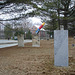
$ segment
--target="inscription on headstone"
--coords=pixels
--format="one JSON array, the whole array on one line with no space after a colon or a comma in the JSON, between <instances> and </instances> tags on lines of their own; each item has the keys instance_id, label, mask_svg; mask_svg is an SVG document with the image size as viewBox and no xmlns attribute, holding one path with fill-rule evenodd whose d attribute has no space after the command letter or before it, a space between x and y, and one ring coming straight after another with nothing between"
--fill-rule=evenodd
<instances>
[{"instance_id":1,"label":"inscription on headstone","mask_svg":"<svg viewBox=\"0 0 75 75\"><path fill-rule=\"evenodd\" d=\"M54 65L57 66L68 66L68 30L55 30L54 33Z\"/></svg>"}]
</instances>

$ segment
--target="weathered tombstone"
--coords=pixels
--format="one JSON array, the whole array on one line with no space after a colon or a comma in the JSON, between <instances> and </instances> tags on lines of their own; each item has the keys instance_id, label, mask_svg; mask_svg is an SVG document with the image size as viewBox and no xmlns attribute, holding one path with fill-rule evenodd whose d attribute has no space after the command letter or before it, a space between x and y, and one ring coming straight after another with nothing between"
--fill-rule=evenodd
<instances>
[{"instance_id":1,"label":"weathered tombstone","mask_svg":"<svg viewBox=\"0 0 75 75\"><path fill-rule=\"evenodd\" d=\"M18 35L18 47L24 47L24 35L22 34L20 35Z\"/></svg>"},{"instance_id":2,"label":"weathered tombstone","mask_svg":"<svg viewBox=\"0 0 75 75\"><path fill-rule=\"evenodd\" d=\"M57 66L68 66L68 30L55 30L54 33L54 65Z\"/></svg>"},{"instance_id":3,"label":"weathered tombstone","mask_svg":"<svg viewBox=\"0 0 75 75\"><path fill-rule=\"evenodd\" d=\"M33 30L35 31L32 35L32 46L35 47L40 47L40 36L39 32L42 27L44 26L45 22L43 23L42 24L37 30Z\"/></svg>"},{"instance_id":4,"label":"weathered tombstone","mask_svg":"<svg viewBox=\"0 0 75 75\"><path fill-rule=\"evenodd\" d=\"M40 47L40 38L39 34L36 34L32 35L32 47Z\"/></svg>"},{"instance_id":5,"label":"weathered tombstone","mask_svg":"<svg viewBox=\"0 0 75 75\"><path fill-rule=\"evenodd\" d=\"M60 25L60 30L64 30L64 26L62 25Z\"/></svg>"}]
</instances>

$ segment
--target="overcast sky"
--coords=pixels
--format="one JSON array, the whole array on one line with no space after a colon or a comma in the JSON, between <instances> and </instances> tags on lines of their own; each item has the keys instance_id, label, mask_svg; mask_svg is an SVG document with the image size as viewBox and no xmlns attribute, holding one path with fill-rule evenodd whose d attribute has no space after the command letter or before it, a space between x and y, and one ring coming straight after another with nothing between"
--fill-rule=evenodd
<instances>
[{"instance_id":1,"label":"overcast sky","mask_svg":"<svg viewBox=\"0 0 75 75\"><path fill-rule=\"evenodd\" d=\"M14 3L15 4L11 3L10 5L6 6L4 7L6 8L1 9L0 12L0 20L3 20L12 19L16 17L17 18L21 16L21 14L26 14L36 10L35 8L34 8L30 5L25 4L21 4L21 3L17 5ZM27 22L30 22L28 23L32 26L35 25L39 25L43 22L41 22L41 18L39 17L28 17L30 18L25 18ZM10 23L11 21L4 21L3 23L5 24L6 23ZM39 7L41 7L40 3L38 6ZM23 9L23 10L22 11L22 9ZM19 11L16 11L17 10ZM21 21L21 20L20 19L20 21ZM14 21L12 21L12 22L13 22Z\"/></svg>"},{"instance_id":2,"label":"overcast sky","mask_svg":"<svg viewBox=\"0 0 75 75\"><path fill-rule=\"evenodd\" d=\"M21 4L21 3L17 5L18 4L12 3L10 5L6 6L4 7L6 8L0 9L0 19L7 20L5 19L10 19L11 18L12 19L16 17L16 18L20 17L20 15L29 13L36 10L35 8L34 8L30 5L25 4ZM39 25L43 22L40 21L42 21L40 16L38 17L31 17L27 18L27 21L31 23L31 25ZM31 1L35 4L40 8L42 7L42 4L41 3L37 3L33 1ZM49 19L49 17L46 17L46 19ZM45 16L41 17L44 18L45 18ZM71 0L74 1L75 1L75 0ZM22 11L22 9L23 9L23 10ZM19 11L16 11L17 10ZM5 23L5 22L4 21L4 23Z\"/></svg>"}]
</instances>

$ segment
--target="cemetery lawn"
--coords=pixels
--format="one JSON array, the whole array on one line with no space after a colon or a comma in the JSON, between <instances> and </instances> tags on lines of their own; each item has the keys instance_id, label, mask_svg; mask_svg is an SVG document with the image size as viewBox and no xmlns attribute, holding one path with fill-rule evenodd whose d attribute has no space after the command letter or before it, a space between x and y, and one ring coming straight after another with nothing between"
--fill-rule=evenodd
<instances>
[{"instance_id":1,"label":"cemetery lawn","mask_svg":"<svg viewBox=\"0 0 75 75\"><path fill-rule=\"evenodd\" d=\"M69 66L67 67L58 67L54 66L54 41L53 39L47 40L41 40L41 46L39 47L32 47L32 43L28 43L24 45L26 46L22 47L14 46L15 47L4 48L0 49L0 75L75 75L75 46L73 47L72 48L73 39L71 38L69 38Z\"/></svg>"}]
</instances>

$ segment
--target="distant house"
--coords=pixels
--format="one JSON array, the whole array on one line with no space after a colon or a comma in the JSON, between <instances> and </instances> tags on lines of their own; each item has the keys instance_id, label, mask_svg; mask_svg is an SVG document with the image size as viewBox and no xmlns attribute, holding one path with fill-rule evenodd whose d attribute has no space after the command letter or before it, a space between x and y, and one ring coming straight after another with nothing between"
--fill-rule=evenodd
<instances>
[{"instance_id":1,"label":"distant house","mask_svg":"<svg viewBox=\"0 0 75 75\"><path fill-rule=\"evenodd\" d=\"M42 29L41 29L39 33L41 39L45 39L49 38L49 35L48 35L46 30ZM37 26L36 25L32 27L31 26L30 30L32 34L32 35L36 34L35 31L37 30ZM38 27L39 27L39 26L38 25Z\"/></svg>"},{"instance_id":2,"label":"distant house","mask_svg":"<svg viewBox=\"0 0 75 75\"><path fill-rule=\"evenodd\" d=\"M34 26L30 28L31 33L34 34L36 33L34 32L38 29L36 28L38 27Z\"/></svg>"}]
</instances>

